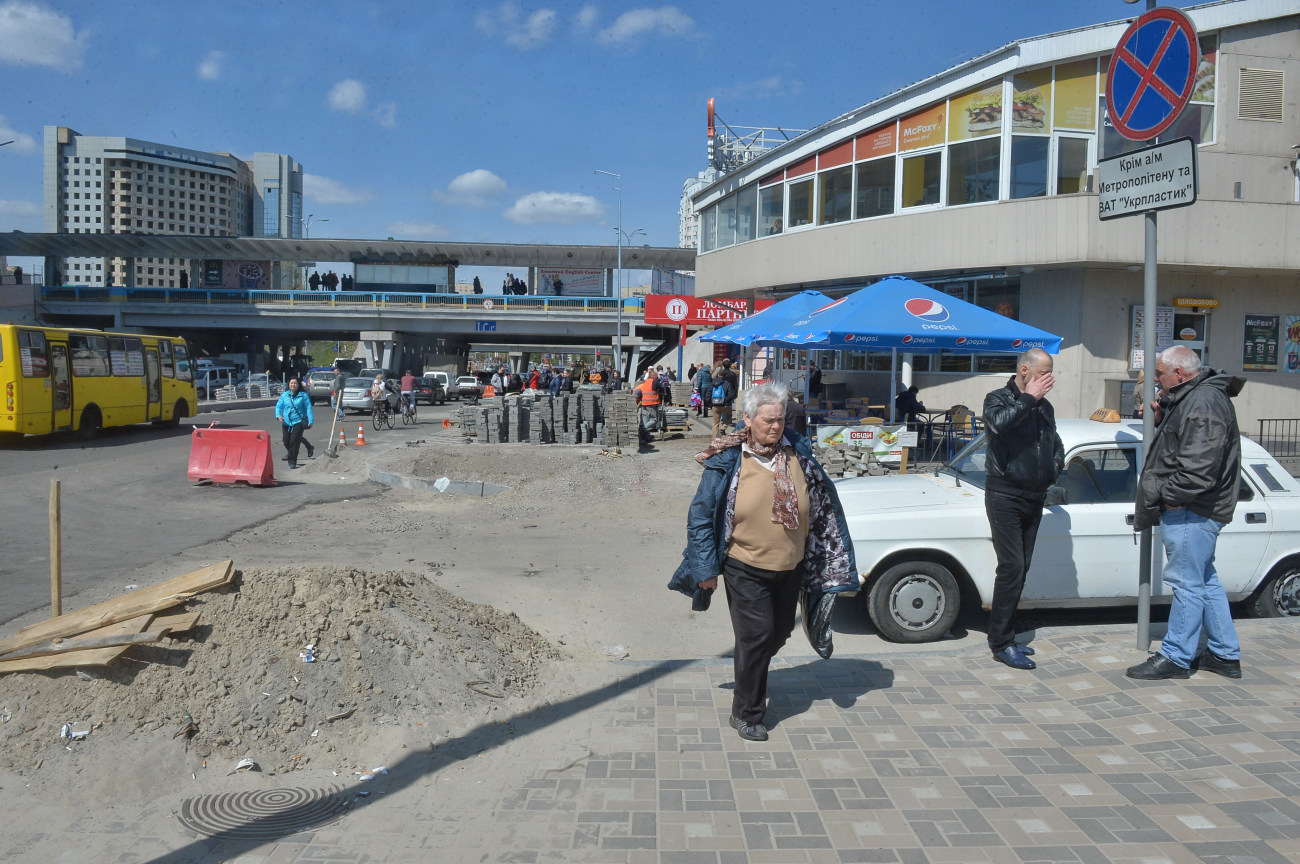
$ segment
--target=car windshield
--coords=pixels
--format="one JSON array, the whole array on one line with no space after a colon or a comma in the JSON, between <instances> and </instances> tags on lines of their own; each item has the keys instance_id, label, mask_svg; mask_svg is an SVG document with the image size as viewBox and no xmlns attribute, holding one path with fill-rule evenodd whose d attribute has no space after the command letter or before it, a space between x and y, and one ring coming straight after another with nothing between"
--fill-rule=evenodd
<instances>
[{"instance_id":1,"label":"car windshield","mask_svg":"<svg viewBox=\"0 0 1300 864\"><path fill-rule=\"evenodd\" d=\"M938 473L952 475L962 482L968 483L981 489L985 489L986 477L986 467L987 435L981 434L948 462L938 469Z\"/></svg>"},{"instance_id":2,"label":"car windshield","mask_svg":"<svg viewBox=\"0 0 1300 864\"><path fill-rule=\"evenodd\" d=\"M370 379L359 377L352 377L345 380L345 388L369 388L372 379Z\"/></svg>"}]
</instances>

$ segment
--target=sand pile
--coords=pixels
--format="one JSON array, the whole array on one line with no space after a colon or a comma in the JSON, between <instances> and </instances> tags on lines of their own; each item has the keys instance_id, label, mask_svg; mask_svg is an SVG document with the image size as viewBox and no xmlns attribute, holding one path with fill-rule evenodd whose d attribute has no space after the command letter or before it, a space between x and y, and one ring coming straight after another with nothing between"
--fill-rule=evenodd
<instances>
[{"instance_id":1,"label":"sand pile","mask_svg":"<svg viewBox=\"0 0 1300 864\"><path fill-rule=\"evenodd\" d=\"M135 759L162 750L227 766L248 755L266 772L292 771L313 761L342 766L361 758L370 738L421 725L430 737L465 729L493 711L525 706L557 652L515 616L461 599L412 572L370 573L344 566L241 571L230 589L196 596L186 608L203 613L195 631L152 645L134 647L110 666L88 670L90 680L70 671L0 677L0 765L31 778L48 778L69 762L68 752L88 754L75 773L113 772L112 760ZM83 741L60 741L59 729L68 720L95 731ZM188 740L171 736L187 725L186 711L198 729ZM313 663L300 658L313 645Z\"/></svg>"}]
</instances>

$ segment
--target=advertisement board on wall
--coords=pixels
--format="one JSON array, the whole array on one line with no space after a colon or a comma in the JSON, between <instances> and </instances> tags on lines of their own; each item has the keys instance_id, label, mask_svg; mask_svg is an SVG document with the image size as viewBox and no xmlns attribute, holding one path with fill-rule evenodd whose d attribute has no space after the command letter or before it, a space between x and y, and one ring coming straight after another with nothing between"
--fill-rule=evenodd
<instances>
[{"instance_id":1,"label":"advertisement board on wall","mask_svg":"<svg viewBox=\"0 0 1300 864\"><path fill-rule=\"evenodd\" d=\"M954 142L1000 133L1002 113L1002 86L999 81L983 88L954 98L950 100L948 140Z\"/></svg>"},{"instance_id":2,"label":"advertisement board on wall","mask_svg":"<svg viewBox=\"0 0 1300 864\"><path fill-rule=\"evenodd\" d=\"M1130 369L1139 370L1144 368L1143 346L1144 332L1144 306L1135 304L1132 308L1131 326ZM1160 352L1174 343L1174 308L1170 306L1157 306L1154 314L1156 333L1156 349Z\"/></svg>"},{"instance_id":3,"label":"advertisement board on wall","mask_svg":"<svg viewBox=\"0 0 1300 864\"><path fill-rule=\"evenodd\" d=\"M204 260L204 287L234 290L269 290L271 286L271 277L272 269L270 260L259 261L237 260Z\"/></svg>"},{"instance_id":4,"label":"advertisement board on wall","mask_svg":"<svg viewBox=\"0 0 1300 864\"><path fill-rule=\"evenodd\" d=\"M1243 371L1278 371L1278 335L1280 315L1246 315L1244 325L1243 359L1242 364Z\"/></svg>"},{"instance_id":5,"label":"advertisement board on wall","mask_svg":"<svg viewBox=\"0 0 1300 864\"><path fill-rule=\"evenodd\" d=\"M223 272L223 261L209 259L204 261L204 285L211 287L220 287L222 284Z\"/></svg>"},{"instance_id":6,"label":"advertisement board on wall","mask_svg":"<svg viewBox=\"0 0 1300 864\"><path fill-rule=\"evenodd\" d=\"M600 269L550 268L537 268L536 273L537 294L545 296L589 297L601 297L606 296L604 281L605 270Z\"/></svg>"},{"instance_id":7,"label":"advertisement board on wall","mask_svg":"<svg viewBox=\"0 0 1300 864\"><path fill-rule=\"evenodd\" d=\"M645 320L647 324L698 325L725 325L772 306L775 301L770 299L755 300L751 311L751 301L743 298L717 298L709 299L680 295L652 295L645 297Z\"/></svg>"},{"instance_id":8,"label":"advertisement board on wall","mask_svg":"<svg viewBox=\"0 0 1300 864\"><path fill-rule=\"evenodd\" d=\"M1286 315L1285 320L1286 327L1285 334L1285 361L1283 370L1289 373L1300 373L1300 315Z\"/></svg>"}]
</instances>

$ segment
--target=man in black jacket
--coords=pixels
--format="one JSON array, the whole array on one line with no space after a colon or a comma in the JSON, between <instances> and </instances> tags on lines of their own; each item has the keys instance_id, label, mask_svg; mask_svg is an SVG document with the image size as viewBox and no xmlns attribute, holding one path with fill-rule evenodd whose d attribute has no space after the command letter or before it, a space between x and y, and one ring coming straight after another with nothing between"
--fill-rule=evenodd
<instances>
[{"instance_id":1,"label":"man in black jacket","mask_svg":"<svg viewBox=\"0 0 1300 864\"><path fill-rule=\"evenodd\" d=\"M1055 482L1064 465L1064 447L1056 431L1054 410L1045 397L1054 385L1052 356L1035 347L1022 354L1017 362L1017 374L1003 387L988 394L984 402L983 415L989 441L986 459L987 473L985 503L998 563L989 617L987 640L995 660L1017 669L1033 669L1036 665L1028 656L1034 649L1015 643L1014 619L1031 561L1047 489Z\"/></svg>"},{"instance_id":2,"label":"man in black jacket","mask_svg":"<svg viewBox=\"0 0 1300 864\"><path fill-rule=\"evenodd\" d=\"M1135 529L1140 530L1160 524L1167 559L1162 578L1173 590L1168 627L1159 652L1126 671L1128 677L1141 680L1188 678L1198 651L1202 626L1209 639L1197 668L1233 678L1241 677L1240 646L1226 595L1213 564L1219 530L1233 519L1240 479L1240 434L1231 398L1241 390L1245 380L1201 367L1200 357L1184 345L1164 350L1156 360L1155 378L1161 397L1150 405L1157 428L1146 455L1135 505Z\"/></svg>"}]
</instances>

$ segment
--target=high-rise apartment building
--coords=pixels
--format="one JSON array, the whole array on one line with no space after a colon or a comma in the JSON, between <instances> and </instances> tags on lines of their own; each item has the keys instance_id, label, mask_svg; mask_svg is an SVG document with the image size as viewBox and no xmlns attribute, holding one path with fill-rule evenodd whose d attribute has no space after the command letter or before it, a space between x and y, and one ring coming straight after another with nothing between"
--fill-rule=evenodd
<instances>
[{"instance_id":1,"label":"high-rise apartment building","mask_svg":"<svg viewBox=\"0 0 1300 864\"><path fill-rule=\"evenodd\" d=\"M216 236L301 236L302 167L288 156L257 153L250 164L230 154L206 152L123 137L84 136L66 127L46 126L44 138L45 231L52 233L129 233ZM191 261L177 258L69 258L59 261L59 281L70 284L184 287L190 283Z\"/></svg>"}]
</instances>

